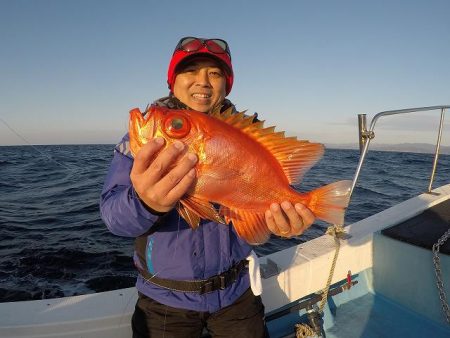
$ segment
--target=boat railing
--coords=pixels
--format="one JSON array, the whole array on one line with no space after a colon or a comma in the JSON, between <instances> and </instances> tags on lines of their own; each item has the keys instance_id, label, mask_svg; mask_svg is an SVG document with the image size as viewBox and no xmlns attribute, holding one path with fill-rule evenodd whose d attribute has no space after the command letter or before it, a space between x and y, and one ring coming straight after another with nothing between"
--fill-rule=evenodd
<instances>
[{"instance_id":1,"label":"boat railing","mask_svg":"<svg viewBox=\"0 0 450 338\"><path fill-rule=\"evenodd\" d=\"M367 114L358 114L359 141L360 151L360 158L353 180L350 193L351 196L355 187L371 141L375 136L374 129L377 121L382 117L393 115L429 111L436 110L440 110L440 121L432 169L427 193L431 192L436 170L440 150L443 126L444 124L445 110L450 108L449 104L448 105L434 106L414 108L385 111L375 114L371 121L369 129L367 129Z\"/></svg>"}]
</instances>

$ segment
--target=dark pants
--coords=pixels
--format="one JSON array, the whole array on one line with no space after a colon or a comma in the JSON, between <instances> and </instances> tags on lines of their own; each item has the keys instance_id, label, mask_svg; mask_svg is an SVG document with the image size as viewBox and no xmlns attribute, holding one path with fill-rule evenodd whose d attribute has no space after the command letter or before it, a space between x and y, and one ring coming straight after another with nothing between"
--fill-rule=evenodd
<instances>
[{"instance_id":1,"label":"dark pants","mask_svg":"<svg viewBox=\"0 0 450 338\"><path fill-rule=\"evenodd\" d=\"M214 313L200 312L170 307L157 302L145 296L140 294L132 319L133 338L155 337L174 338L200 338L205 327L213 338L225 337L228 338L232 337L259 338L268 337L267 331L264 320L264 308L260 296L254 296L250 288L246 292L231 305Z\"/></svg>"}]
</instances>

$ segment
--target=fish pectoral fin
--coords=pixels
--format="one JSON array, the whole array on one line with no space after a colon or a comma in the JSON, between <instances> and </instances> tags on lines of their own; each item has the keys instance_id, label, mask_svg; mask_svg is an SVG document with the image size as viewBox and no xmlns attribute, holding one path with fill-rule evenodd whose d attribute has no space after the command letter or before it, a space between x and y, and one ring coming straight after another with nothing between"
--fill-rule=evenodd
<instances>
[{"instance_id":1,"label":"fish pectoral fin","mask_svg":"<svg viewBox=\"0 0 450 338\"><path fill-rule=\"evenodd\" d=\"M260 213L253 211L242 210L223 207L221 209L221 213L224 217L227 223L231 222L239 236L252 245L257 245L265 243L270 237L271 232L267 227L264 216L264 213Z\"/></svg>"},{"instance_id":2,"label":"fish pectoral fin","mask_svg":"<svg viewBox=\"0 0 450 338\"><path fill-rule=\"evenodd\" d=\"M191 210L184 206L182 202L180 201L177 206L177 210L179 214L191 227L194 230L198 228L200 221L200 217L195 213Z\"/></svg>"},{"instance_id":3,"label":"fish pectoral fin","mask_svg":"<svg viewBox=\"0 0 450 338\"><path fill-rule=\"evenodd\" d=\"M198 227L201 218L211 220L216 222L225 224L225 220L221 217L216 209L210 202L199 199L192 196L189 196L180 200L178 208L179 213L194 230Z\"/></svg>"}]
</instances>

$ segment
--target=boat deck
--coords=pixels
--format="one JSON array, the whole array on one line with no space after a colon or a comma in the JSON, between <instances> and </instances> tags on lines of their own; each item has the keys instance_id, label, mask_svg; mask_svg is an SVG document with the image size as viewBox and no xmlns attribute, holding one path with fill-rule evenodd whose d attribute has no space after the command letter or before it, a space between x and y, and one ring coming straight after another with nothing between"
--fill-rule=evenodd
<instances>
[{"instance_id":1,"label":"boat deck","mask_svg":"<svg viewBox=\"0 0 450 338\"><path fill-rule=\"evenodd\" d=\"M382 233L387 236L407 243L431 250L433 246L450 227L450 199L438 204L424 211L416 216L397 225L383 230ZM445 241L439 250L443 254L450 255L450 241Z\"/></svg>"},{"instance_id":2,"label":"boat deck","mask_svg":"<svg viewBox=\"0 0 450 338\"><path fill-rule=\"evenodd\" d=\"M429 249L406 241L395 239L379 233L374 236L374 263L373 268L359 274L358 278L360 282L355 286L360 288L359 294L336 297L337 307L329 306L333 319L327 330L327 338L358 337L450 337L450 326L445 322L441 304L438 294L432 261L432 255ZM441 258L443 266L449 266L450 257L444 254ZM448 283L450 275L450 271L445 271L446 291L450 290ZM413 217L411 225L416 224ZM363 291L366 284L367 291ZM403 230L407 229L405 224Z\"/></svg>"},{"instance_id":3,"label":"boat deck","mask_svg":"<svg viewBox=\"0 0 450 338\"><path fill-rule=\"evenodd\" d=\"M356 276L358 283L349 290L336 296L329 298L328 305L324 310L323 322L324 336L328 338L387 338L396 337L421 338L425 337L442 338L450 338L450 326L442 321L438 321L411 309L371 289L373 270L369 269ZM268 325L271 338L295 338L295 325L299 323L309 323L305 311L303 310L298 313L292 313L282 319L270 321Z\"/></svg>"},{"instance_id":4,"label":"boat deck","mask_svg":"<svg viewBox=\"0 0 450 338\"><path fill-rule=\"evenodd\" d=\"M324 308L323 325L326 338L343 338L360 337L364 338L403 337L415 338L430 337L450 337L450 326L445 322L436 284L431 251L420 246L386 236L380 232L373 235L373 266L352 276L357 283L348 290L328 298L328 305ZM272 338L295 337L294 333L295 323L308 323L306 311L303 309L296 313L292 313L282 319L275 319L267 324ZM450 294L450 271L445 270L444 274L446 294ZM441 258L442 266L446 267L450 266L450 256L443 254ZM332 288L340 284L332 284Z\"/></svg>"},{"instance_id":5,"label":"boat deck","mask_svg":"<svg viewBox=\"0 0 450 338\"><path fill-rule=\"evenodd\" d=\"M326 331L326 338L346 338L359 337L370 338L393 337L427 337L442 338L450 336L450 328L430 320L382 296L371 293L367 294L352 301L341 305L336 310L335 322L333 326Z\"/></svg>"}]
</instances>

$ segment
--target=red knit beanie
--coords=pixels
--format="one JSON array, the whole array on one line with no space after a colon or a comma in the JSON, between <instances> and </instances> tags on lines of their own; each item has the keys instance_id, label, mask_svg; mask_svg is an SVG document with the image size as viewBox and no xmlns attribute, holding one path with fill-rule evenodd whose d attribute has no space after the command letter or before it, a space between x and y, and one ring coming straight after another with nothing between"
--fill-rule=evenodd
<instances>
[{"instance_id":1,"label":"red knit beanie","mask_svg":"<svg viewBox=\"0 0 450 338\"><path fill-rule=\"evenodd\" d=\"M174 51L173 55L169 64L168 73L168 77L167 82L170 90L173 92L173 88L175 80L177 73L177 67L181 64L185 64L191 60L199 56L205 56L211 58L219 63L223 69L225 74L226 82L226 96L230 93L233 83L234 78L231 60L231 56L227 52L221 53L215 53L210 51L205 44L198 49L194 51L189 52L178 48Z\"/></svg>"}]
</instances>

